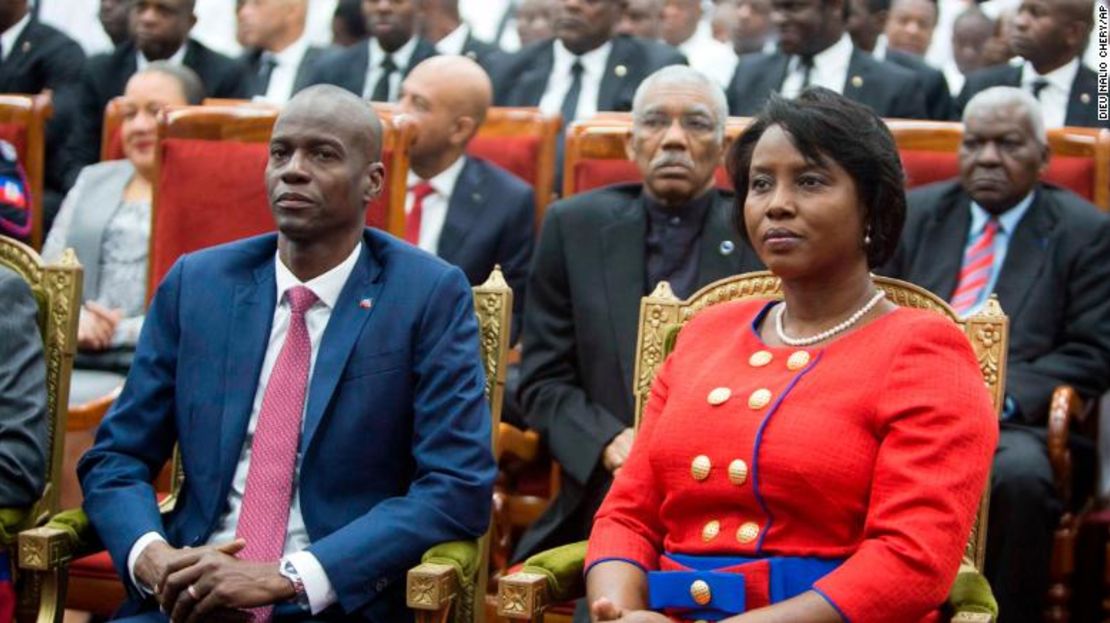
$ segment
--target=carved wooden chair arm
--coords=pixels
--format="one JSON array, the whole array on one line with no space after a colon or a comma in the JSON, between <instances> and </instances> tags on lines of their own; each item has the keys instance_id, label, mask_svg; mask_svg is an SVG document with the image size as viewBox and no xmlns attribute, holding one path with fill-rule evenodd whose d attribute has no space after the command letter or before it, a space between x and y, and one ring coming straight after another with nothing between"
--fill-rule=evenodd
<instances>
[{"instance_id":1,"label":"carved wooden chair arm","mask_svg":"<svg viewBox=\"0 0 1110 623\"><path fill-rule=\"evenodd\" d=\"M1071 504L1072 460L1068 439L1073 426L1083 418L1083 401L1072 387L1063 384L1055 389L1050 403L1047 426L1047 446L1057 494L1067 508Z\"/></svg>"},{"instance_id":2,"label":"carved wooden chair arm","mask_svg":"<svg viewBox=\"0 0 1110 623\"><path fill-rule=\"evenodd\" d=\"M479 544L475 540L445 542L430 548L422 557L421 564L408 571L406 581L406 598L408 607L413 610L418 623L434 621L440 623L447 621L454 604L455 622L469 621L475 607L483 607L481 600L475 593L481 561Z\"/></svg>"},{"instance_id":3,"label":"carved wooden chair arm","mask_svg":"<svg viewBox=\"0 0 1110 623\"><path fill-rule=\"evenodd\" d=\"M499 425L499 446L502 456L506 453L525 462L532 462L539 454L541 449L539 433L532 430L523 430L502 421Z\"/></svg>"},{"instance_id":4,"label":"carved wooden chair arm","mask_svg":"<svg viewBox=\"0 0 1110 623\"><path fill-rule=\"evenodd\" d=\"M581 598L585 593L583 573L587 542L582 541L542 552L527 559L521 571L501 578L498 583L498 615L513 620L537 621L548 604Z\"/></svg>"}]
</instances>

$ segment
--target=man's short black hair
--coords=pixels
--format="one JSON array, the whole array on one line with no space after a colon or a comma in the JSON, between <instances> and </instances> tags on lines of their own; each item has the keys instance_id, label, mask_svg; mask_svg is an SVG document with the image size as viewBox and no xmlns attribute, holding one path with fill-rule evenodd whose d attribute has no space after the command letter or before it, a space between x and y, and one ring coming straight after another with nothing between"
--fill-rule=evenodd
<instances>
[{"instance_id":1,"label":"man's short black hair","mask_svg":"<svg viewBox=\"0 0 1110 623\"><path fill-rule=\"evenodd\" d=\"M880 117L869 108L825 88L809 87L793 100L773 94L763 109L731 147L728 157L728 166L736 194L735 220L741 237L750 244L743 218L743 208L748 193L750 166L754 148L765 131L772 126L780 126L806 160L820 163L830 159L846 170L855 183L863 211L862 217L870 242L866 250L869 267L880 266L891 258L898 244L906 216L906 197L904 189L904 173L893 136Z\"/></svg>"}]
</instances>

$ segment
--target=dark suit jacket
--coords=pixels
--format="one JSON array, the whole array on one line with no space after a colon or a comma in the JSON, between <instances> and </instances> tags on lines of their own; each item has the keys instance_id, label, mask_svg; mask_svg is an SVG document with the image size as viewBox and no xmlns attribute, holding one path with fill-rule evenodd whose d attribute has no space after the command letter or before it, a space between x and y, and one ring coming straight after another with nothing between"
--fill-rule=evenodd
<instances>
[{"instance_id":1,"label":"dark suit jacket","mask_svg":"<svg viewBox=\"0 0 1110 623\"><path fill-rule=\"evenodd\" d=\"M485 68L489 62L495 62L496 58L504 54L502 50L497 45L483 41L474 37L472 33L469 33L462 49L462 55L466 56L477 62Z\"/></svg>"},{"instance_id":2,"label":"dark suit jacket","mask_svg":"<svg viewBox=\"0 0 1110 623\"><path fill-rule=\"evenodd\" d=\"M447 214L438 244L437 255L462 269L473 286L483 283L496 265L500 265L514 296L514 337L517 333L524 304L527 273L533 247L535 202L532 188L510 173L482 159L467 157L449 201Z\"/></svg>"},{"instance_id":3,"label":"dark suit jacket","mask_svg":"<svg viewBox=\"0 0 1110 623\"><path fill-rule=\"evenodd\" d=\"M887 49L885 61L910 70L917 75L924 92L929 118L935 120L952 120L956 118L954 104L948 84L943 72L930 66L918 56L898 50Z\"/></svg>"},{"instance_id":4,"label":"dark suit jacket","mask_svg":"<svg viewBox=\"0 0 1110 623\"><path fill-rule=\"evenodd\" d=\"M1006 392L1017 402L1024 423L1043 424L1054 386L1071 383L1083 396L1096 397L1110 386L1110 261L1110 220L1089 203L1069 191L1042 184L1030 208L1013 233L995 291L1011 323ZM948 300L955 290L970 223L970 199L955 180L923 187L909 193L909 213L899 249L884 273L916 283Z\"/></svg>"},{"instance_id":5,"label":"dark suit jacket","mask_svg":"<svg viewBox=\"0 0 1110 623\"><path fill-rule=\"evenodd\" d=\"M0 299L3 303L3 312L0 316L0 441L0 507L28 506L36 501L42 493L46 467L48 411L47 406L46 366L43 353L43 341L38 329L38 307L30 289L20 276L6 267L0 266Z\"/></svg>"},{"instance_id":6,"label":"dark suit jacket","mask_svg":"<svg viewBox=\"0 0 1110 623\"><path fill-rule=\"evenodd\" d=\"M343 88L361 97L364 93L367 74L371 63L368 39L349 47L328 52L317 60L308 80L308 84L332 84ZM403 70L403 75L407 75L411 69L427 58L438 55L434 45L424 39L418 39L417 44L408 64ZM381 59L373 59L377 64Z\"/></svg>"},{"instance_id":7,"label":"dark suit jacket","mask_svg":"<svg viewBox=\"0 0 1110 623\"><path fill-rule=\"evenodd\" d=\"M554 459L559 462L564 473L558 497L521 540L515 555L516 559L544 548L585 539L594 515L612 479L600 460L606 445L624 429L632 426L634 403L632 384L640 301L644 295L646 216L641 184L623 184L589 192L556 203L548 208L530 273L523 339L521 397L527 423L542 434ZM719 194L708 213L700 239L698 284L704 285L727 276L763 268L752 250L739 239L733 225L734 199L730 192L712 191ZM732 252L722 253L722 241L732 241Z\"/></svg>"},{"instance_id":8,"label":"dark suit jacket","mask_svg":"<svg viewBox=\"0 0 1110 623\"><path fill-rule=\"evenodd\" d=\"M404 599L404 575L428 547L439 542L477 537L487 529L495 468L490 447L490 426L471 290L460 270L384 233L366 229L359 259L342 289L322 337L309 387L300 444L299 493L311 551L326 572L347 620L382 622L412 620ZM129 549L140 535L155 530L176 547L205 543L227 507L228 494L240 455L269 338L276 301L275 268L276 234L269 234L185 255L174 265L154 296L125 388L98 429L96 442L78 465L86 511L125 582ZM151 484L177 443L186 477L173 514L160 516Z\"/></svg>"},{"instance_id":9,"label":"dark suit jacket","mask_svg":"<svg viewBox=\"0 0 1110 623\"><path fill-rule=\"evenodd\" d=\"M90 57L85 64L78 93L74 129L66 143L67 166L66 171L67 186L72 186L81 167L99 160L104 110L110 100L124 92L128 80L137 70L137 52L133 43L127 42L117 47L114 51ZM246 69L241 63L209 49L197 41L191 39L186 42L187 47L183 63L197 73L204 85L206 97L227 98L250 98L251 81Z\"/></svg>"},{"instance_id":10,"label":"dark suit jacket","mask_svg":"<svg viewBox=\"0 0 1110 623\"><path fill-rule=\"evenodd\" d=\"M1094 71L1081 64L1075 80L1071 88L1065 122L1067 126L1110 128L1110 121L1099 121L1097 113L1098 78ZM956 101L957 111L960 115L968 102L978 92L994 86L1006 86L1021 87L1023 67L1004 64L978 70L968 75L965 84Z\"/></svg>"},{"instance_id":11,"label":"dark suit jacket","mask_svg":"<svg viewBox=\"0 0 1110 623\"><path fill-rule=\"evenodd\" d=\"M675 48L651 41L622 35L612 38L613 45L599 89L597 107L599 111L630 111L635 90L648 75L667 65L686 64L686 60ZM553 39L535 43L505 57L490 71L495 90L495 104L499 106L537 106L544 94L554 61Z\"/></svg>"},{"instance_id":12,"label":"dark suit jacket","mask_svg":"<svg viewBox=\"0 0 1110 623\"><path fill-rule=\"evenodd\" d=\"M906 118L921 119L928 118L925 96L916 76L910 71L889 63L884 63L857 49L853 50L842 95L870 107L879 115L886 118ZM742 56L728 90L730 114L736 116L752 116L759 112L771 93L779 91L788 68L789 56L778 51L771 53L756 53Z\"/></svg>"},{"instance_id":13,"label":"dark suit jacket","mask_svg":"<svg viewBox=\"0 0 1110 623\"><path fill-rule=\"evenodd\" d=\"M81 77L81 68L86 57L80 46L65 34L32 18L16 41L6 60L0 64L0 93L37 94L48 88L53 91L54 114L46 125L45 178L46 188L59 193L65 188L64 164L66 159L63 153L65 138L71 129L76 105L76 87Z\"/></svg>"},{"instance_id":14,"label":"dark suit jacket","mask_svg":"<svg viewBox=\"0 0 1110 623\"><path fill-rule=\"evenodd\" d=\"M306 50L295 76L292 93L295 94L304 88L309 87L313 64L328 50L310 45ZM254 77L258 75L263 50L250 50L241 56L240 61L246 67L253 84ZM259 95L265 93L257 93L252 88L252 95Z\"/></svg>"}]
</instances>

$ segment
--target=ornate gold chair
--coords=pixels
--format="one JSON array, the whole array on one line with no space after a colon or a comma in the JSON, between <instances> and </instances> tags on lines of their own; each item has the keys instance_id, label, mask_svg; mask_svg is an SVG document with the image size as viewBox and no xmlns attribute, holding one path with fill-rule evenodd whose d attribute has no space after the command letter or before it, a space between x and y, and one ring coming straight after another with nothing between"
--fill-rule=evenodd
<instances>
[{"instance_id":1,"label":"ornate gold chair","mask_svg":"<svg viewBox=\"0 0 1110 623\"><path fill-rule=\"evenodd\" d=\"M25 279L30 286L39 307L38 323L43 337L47 387L48 433L46 485L41 499L31 508L0 508L0 533L4 547L10 550L19 531L42 524L53 513L57 511L70 378L76 347L76 336L82 284L82 270L71 250L67 250L57 265L44 265L37 253L28 246L0 235L0 264L13 270ZM42 543L31 543L20 540L15 558L20 562L16 578L18 598L16 615L18 621L33 621L39 614L39 603L50 603L58 590L61 577L46 564L53 553L49 548L38 547ZM38 620L44 623L61 620L61 609L46 608Z\"/></svg>"},{"instance_id":2,"label":"ornate gold chair","mask_svg":"<svg viewBox=\"0 0 1110 623\"><path fill-rule=\"evenodd\" d=\"M420 565L409 571L408 586L409 605L416 611L418 621L446 621L448 614L453 612L457 623L469 622L475 611L476 595L484 595L488 536L478 541L460 541L441 544L426 552ZM46 525L19 533L20 569L25 573L32 572L43 578L45 588L40 600L27 604L25 620L41 623L59 623L64 610L68 565L74 559L103 549L83 510L71 509L54 515ZM490 402L495 445L504 387L513 294L497 266L484 284L473 288L475 310L479 324L480 351L486 374L486 393ZM176 492L185 476L175 454L171 491ZM172 510L175 501L173 494L160 504L163 514ZM76 329L76 314L73 315L69 358L71 363ZM64 431L65 400L61 400L58 416ZM76 268L76 288L80 289L80 269ZM61 447L55 449L55 457L61 457ZM43 513L57 509L48 506ZM68 384L68 366L65 378Z\"/></svg>"},{"instance_id":3,"label":"ornate gold chair","mask_svg":"<svg viewBox=\"0 0 1110 623\"><path fill-rule=\"evenodd\" d=\"M489 572L489 549L491 535L488 531L479 541L458 541L441 544L428 550L422 558L421 564L409 570L407 577L406 595L409 608L413 610L417 623L482 623L485 619L484 599ZM492 446L495 458L500 456L499 426L503 402L513 295L498 266L485 283L474 288L475 309L479 320L481 355L486 374L486 395L490 403Z\"/></svg>"},{"instance_id":4,"label":"ornate gold chair","mask_svg":"<svg viewBox=\"0 0 1110 623\"><path fill-rule=\"evenodd\" d=\"M673 348L675 338L682 325L701 310L717 303L750 299L781 299L781 282L769 272L757 272L727 278L705 286L685 301L679 300L664 281L651 295L642 299L633 385L637 426L648 399L656 371ZM511 620L524 620L542 623L547 605L584 596L583 566L587 543L579 542L537 554L525 561L522 571L501 578L498 587L498 615ZM943 315L960 325L967 335L977 356L997 413L1002 413L1009 322L993 296L984 312L961 320L942 299L921 288L895 279L876 277L875 281L896 305L929 310ZM955 623L989 623L998 612L987 582L977 570L982 568L985 554L988 496L984 493L975 526L966 547L965 562L949 597Z\"/></svg>"}]
</instances>

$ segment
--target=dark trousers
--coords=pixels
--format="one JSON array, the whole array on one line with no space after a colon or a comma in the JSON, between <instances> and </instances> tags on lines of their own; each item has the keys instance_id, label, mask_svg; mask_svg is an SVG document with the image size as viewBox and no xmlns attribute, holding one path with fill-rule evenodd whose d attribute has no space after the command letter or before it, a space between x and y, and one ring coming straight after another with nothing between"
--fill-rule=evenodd
<instances>
[{"instance_id":1,"label":"dark trousers","mask_svg":"<svg viewBox=\"0 0 1110 623\"><path fill-rule=\"evenodd\" d=\"M1013 425L1003 424L992 471L985 572L999 605L999 623L1041 622L1049 580L1049 568L1053 543L1053 534L1063 510L1056 493L1043 430Z\"/></svg>"}]
</instances>

